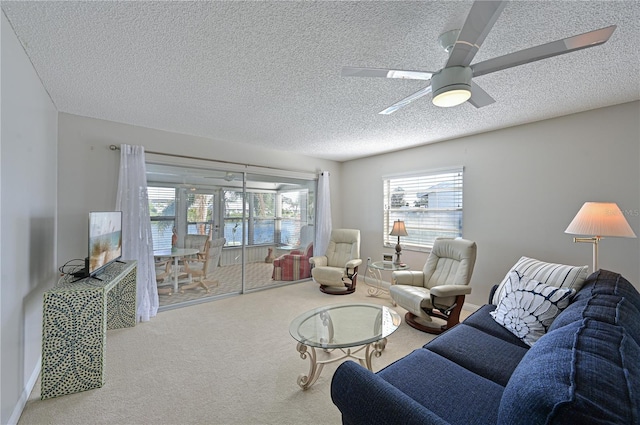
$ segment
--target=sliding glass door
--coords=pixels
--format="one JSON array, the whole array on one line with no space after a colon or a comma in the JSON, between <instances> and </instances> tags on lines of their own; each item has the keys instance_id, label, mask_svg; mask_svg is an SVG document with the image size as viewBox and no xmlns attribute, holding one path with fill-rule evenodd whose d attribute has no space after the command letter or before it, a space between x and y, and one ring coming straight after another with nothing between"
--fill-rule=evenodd
<instances>
[{"instance_id":1,"label":"sliding glass door","mask_svg":"<svg viewBox=\"0 0 640 425\"><path fill-rule=\"evenodd\" d=\"M159 264L165 265L161 254L178 255L178 261L171 261L172 273L164 273L165 281L158 282L159 288L179 287L178 291L160 290L160 308L168 308L213 298L254 291L310 279L308 259L313 247L315 212L315 179L159 164L147 164L147 175L154 249ZM209 258L208 271L203 276L188 273L194 267L202 267L204 258ZM219 244L222 248L213 256L196 242L209 239L209 248ZM195 248L204 250L196 254L184 250Z\"/></svg>"},{"instance_id":2,"label":"sliding glass door","mask_svg":"<svg viewBox=\"0 0 640 425\"><path fill-rule=\"evenodd\" d=\"M247 189L245 198L247 238L245 248L245 288L246 292L282 285L309 278L309 268L308 257L299 256L314 239L314 206L316 181L312 181L256 174L247 174ZM300 262L304 263L301 267Z\"/></svg>"}]
</instances>

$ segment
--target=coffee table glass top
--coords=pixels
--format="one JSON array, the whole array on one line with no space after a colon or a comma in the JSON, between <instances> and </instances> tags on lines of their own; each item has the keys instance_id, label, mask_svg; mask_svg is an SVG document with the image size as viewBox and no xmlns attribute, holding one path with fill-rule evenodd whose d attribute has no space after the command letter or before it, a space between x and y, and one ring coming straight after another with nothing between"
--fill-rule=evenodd
<instances>
[{"instance_id":1,"label":"coffee table glass top","mask_svg":"<svg viewBox=\"0 0 640 425\"><path fill-rule=\"evenodd\" d=\"M299 342L308 346L328 349L352 347L369 344L387 337L397 329L401 322L400 316L393 310L385 306L373 304L357 303L359 304L342 304L320 307L304 313L293 320L290 326L290 335Z\"/></svg>"}]
</instances>

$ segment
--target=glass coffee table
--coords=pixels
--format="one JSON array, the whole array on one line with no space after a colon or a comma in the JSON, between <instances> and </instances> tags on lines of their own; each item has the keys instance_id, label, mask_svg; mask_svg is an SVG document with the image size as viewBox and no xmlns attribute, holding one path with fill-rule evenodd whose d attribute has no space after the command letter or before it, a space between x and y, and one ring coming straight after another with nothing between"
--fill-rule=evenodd
<instances>
[{"instance_id":1,"label":"glass coffee table","mask_svg":"<svg viewBox=\"0 0 640 425\"><path fill-rule=\"evenodd\" d=\"M336 362L348 358L353 358L372 371L371 360L373 356L380 357L386 345L387 337L397 329L401 322L401 316L389 307L373 304L357 303L355 304L340 304L317 308L304 313L292 321L290 328L290 333L293 338L298 341L297 349L302 359L309 358L310 362L309 374L299 374L297 382L302 389L307 389L316 382L325 364ZM336 357L325 360L318 360L316 349L321 349L328 353L338 349L341 353ZM364 350L363 356L357 356L357 354Z\"/></svg>"}]
</instances>

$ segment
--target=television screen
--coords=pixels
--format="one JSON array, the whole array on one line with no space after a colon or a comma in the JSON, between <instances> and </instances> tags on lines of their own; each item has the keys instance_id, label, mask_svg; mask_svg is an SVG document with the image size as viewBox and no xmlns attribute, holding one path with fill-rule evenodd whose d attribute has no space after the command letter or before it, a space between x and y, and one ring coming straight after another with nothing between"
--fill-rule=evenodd
<instances>
[{"instance_id":1,"label":"television screen","mask_svg":"<svg viewBox=\"0 0 640 425\"><path fill-rule=\"evenodd\" d=\"M121 258L122 254L122 211L116 211L114 212L90 212L89 217L89 252L87 269L87 273L92 276L96 274L108 264Z\"/></svg>"}]
</instances>

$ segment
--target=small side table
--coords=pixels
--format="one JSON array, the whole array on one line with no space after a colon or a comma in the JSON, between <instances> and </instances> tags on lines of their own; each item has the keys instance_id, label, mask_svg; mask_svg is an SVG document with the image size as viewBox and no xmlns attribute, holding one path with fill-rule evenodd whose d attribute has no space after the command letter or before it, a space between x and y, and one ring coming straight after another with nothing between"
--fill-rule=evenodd
<instances>
[{"instance_id":1,"label":"small side table","mask_svg":"<svg viewBox=\"0 0 640 425\"><path fill-rule=\"evenodd\" d=\"M373 262L367 261L367 269L364 276L364 283L370 287L367 290L368 295L377 297L384 294L389 295L389 283L382 279L382 271L389 271L408 270L409 266L405 264L396 264L391 261L383 261Z\"/></svg>"}]
</instances>

